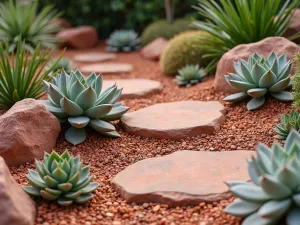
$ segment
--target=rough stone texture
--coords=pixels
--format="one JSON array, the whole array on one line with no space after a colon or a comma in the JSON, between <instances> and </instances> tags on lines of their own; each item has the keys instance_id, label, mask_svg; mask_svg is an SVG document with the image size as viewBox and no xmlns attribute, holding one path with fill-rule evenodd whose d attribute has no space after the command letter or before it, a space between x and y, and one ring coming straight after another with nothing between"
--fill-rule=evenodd
<instances>
[{"instance_id":1,"label":"rough stone texture","mask_svg":"<svg viewBox=\"0 0 300 225\"><path fill-rule=\"evenodd\" d=\"M265 57L267 57L274 50L278 55L282 54L286 54L289 59L293 60L295 53L300 52L300 47L296 44L283 37L270 37L261 41L254 43L239 45L234 48L223 55L217 66L216 77L215 75L214 86L215 90L221 92L238 92L228 84L225 82L224 75L235 72L233 65L233 63L241 58L247 60L249 56L253 55L255 52Z\"/></svg>"},{"instance_id":2,"label":"rough stone texture","mask_svg":"<svg viewBox=\"0 0 300 225\"><path fill-rule=\"evenodd\" d=\"M63 40L62 41L61 45L65 47L76 48L80 49L84 48L88 48L92 47L97 44L98 40L97 30L94 27L90 26L80 26L80 27L65 29L61 31L57 34L57 38L61 40Z\"/></svg>"},{"instance_id":3,"label":"rough stone texture","mask_svg":"<svg viewBox=\"0 0 300 225\"><path fill-rule=\"evenodd\" d=\"M210 152L187 151L179 151L163 157L146 159L129 166L114 177L112 184L116 191L125 199L129 202L141 203L150 202L166 204L172 206L193 205L197 205L202 202L213 202L229 198L232 196L224 182L227 181L234 181L238 180L245 181L249 180L246 160L252 155L251 151Z\"/></svg>"},{"instance_id":4,"label":"rough stone texture","mask_svg":"<svg viewBox=\"0 0 300 225\"><path fill-rule=\"evenodd\" d=\"M121 79L117 80L104 80L103 86L103 90L111 86L116 83L117 84L119 88L123 88L122 94L121 98L123 99L144 97L150 94L157 93L161 92L163 87L162 86L160 82L152 80L144 79Z\"/></svg>"},{"instance_id":5,"label":"rough stone texture","mask_svg":"<svg viewBox=\"0 0 300 225\"><path fill-rule=\"evenodd\" d=\"M75 55L74 60L80 62L88 62L92 63L93 62L104 61L114 59L118 58L117 57L117 55L113 53L83 53L81 54Z\"/></svg>"},{"instance_id":6,"label":"rough stone texture","mask_svg":"<svg viewBox=\"0 0 300 225\"><path fill-rule=\"evenodd\" d=\"M300 32L300 9L295 9L294 13L291 19L291 23L287 31L284 36L287 37L289 37L299 32ZM298 43L300 42L300 38L296 39L296 42Z\"/></svg>"},{"instance_id":7,"label":"rough stone texture","mask_svg":"<svg viewBox=\"0 0 300 225\"><path fill-rule=\"evenodd\" d=\"M182 138L194 136L201 134L210 134L219 131L221 125L225 120L225 115L224 117L225 110L224 106L220 103L216 101L207 102L199 101L181 101L175 102L156 104L124 115L121 119L122 125L127 132L131 134L147 137L173 139L177 140Z\"/></svg>"},{"instance_id":8,"label":"rough stone texture","mask_svg":"<svg viewBox=\"0 0 300 225\"><path fill-rule=\"evenodd\" d=\"M160 56L162 53L168 42L166 39L160 37L156 39L144 47L141 51L141 55L145 58L153 60L157 60L161 57Z\"/></svg>"},{"instance_id":9,"label":"rough stone texture","mask_svg":"<svg viewBox=\"0 0 300 225\"><path fill-rule=\"evenodd\" d=\"M86 65L81 67L81 72L85 73L89 73L88 74L93 72L100 73L127 73L131 72L133 68L131 64L115 63L100 63L98 64L92 64Z\"/></svg>"},{"instance_id":10,"label":"rough stone texture","mask_svg":"<svg viewBox=\"0 0 300 225\"><path fill-rule=\"evenodd\" d=\"M61 129L58 119L49 112L47 110L44 105L33 99L26 99L16 103L13 107L0 117L0 154L9 166L16 166L24 163L33 161L35 158L40 159L43 157L45 151L50 152L56 144L56 140Z\"/></svg>"},{"instance_id":11,"label":"rough stone texture","mask_svg":"<svg viewBox=\"0 0 300 225\"><path fill-rule=\"evenodd\" d=\"M9 170L3 158L0 156L0 210L1 214L0 219L0 225L35 225L36 209L35 203L32 200L22 189L17 183L11 175Z\"/></svg>"}]
</instances>

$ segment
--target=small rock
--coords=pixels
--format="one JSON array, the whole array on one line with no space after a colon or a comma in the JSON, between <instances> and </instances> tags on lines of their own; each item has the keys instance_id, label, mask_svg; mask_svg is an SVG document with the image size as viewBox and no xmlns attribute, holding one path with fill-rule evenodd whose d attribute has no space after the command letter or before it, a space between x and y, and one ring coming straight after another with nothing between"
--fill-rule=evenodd
<instances>
[{"instance_id":1,"label":"small rock","mask_svg":"<svg viewBox=\"0 0 300 225\"><path fill-rule=\"evenodd\" d=\"M141 54L144 58L154 60L158 60L160 57L168 42L166 39L160 37L160 38L155 39L155 40L148 44L141 50Z\"/></svg>"},{"instance_id":2,"label":"small rock","mask_svg":"<svg viewBox=\"0 0 300 225\"><path fill-rule=\"evenodd\" d=\"M100 61L104 61L114 59L118 58L117 57L117 55L113 53L81 53L83 54L79 54L75 55L73 59L76 61L81 62L89 62L91 63Z\"/></svg>"},{"instance_id":3,"label":"small rock","mask_svg":"<svg viewBox=\"0 0 300 225\"><path fill-rule=\"evenodd\" d=\"M117 63L104 63L100 64L100 63L98 64L92 64L86 65L81 67L81 72L89 74L94 72L97 73L127 73L131 72L133 68L131 64Z\"/></svg>"},{"instance_id":4,"label":"small rock","mask_svg":"<svg viewBox=\"0 0 300 225\"><path fill-rule=\"evenodd\" d=\"M298 33L299 31L300 33L300 9L295 9L294 12L293 16L292 16L290 25L284 36L288 38L289 37ZM299 43L300 41L299 37L297 40L296 38L296 42Z\"/></svg>"}]
</instances>

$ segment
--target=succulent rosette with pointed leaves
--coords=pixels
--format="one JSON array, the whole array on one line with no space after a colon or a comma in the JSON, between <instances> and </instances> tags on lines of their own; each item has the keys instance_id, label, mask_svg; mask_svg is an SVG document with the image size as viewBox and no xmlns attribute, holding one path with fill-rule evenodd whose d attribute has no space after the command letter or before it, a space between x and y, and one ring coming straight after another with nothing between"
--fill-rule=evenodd
<instances>
[{"instance_id":1,"label":"succulent rosette with pointed leaves","mask_svg":"<svg viewBox=\"0 0 300 225\"><path fill-rule=\"evenodd\" d=\"M284 90L291 87L291 83L290 74L292 66L292 62L287 60L286 54L284 54L277 57L276 53L272 52L266 59L256 53L246 61L241 59L233 64L236 71L236 74L230 73L229 75L225 75L225 79L228 84L241 92L230 95L225 98L224 101L235 102L245 99L249 96L253 98L248 102L247 107L248 110L254 110L263 106L265 102L267 93L268 94L280 101L288 102L293 100L292 94Z\"/></svg>"},{"instance_id":2,"label":"succulent rosette with pointed leaves","mask_svg":"<svg viewBox=\"0 0 300 225\"><path fill-rule=\"evenodd\" d=\"M188 65L178 70L178 74L175 79L176 83L180 86L186 86L188 87L200 82L201 82L206 75L207 74L203 68L199 68L199 65Z\"/></svg>"},{"instance_id":3,"label":"succulent rosette with pointed leaves","mask_svg":"<svg viewBox=\"0 0 300 225\"><path fill-rule=\"evenodd\" d=\"M84 203L90 200L93 196L92 192L98 189L99 183L95 182L91 182L93 177L90 174L90 166L83 166L79 156L75 157L70 156L69 152L66 150L63 154L59 155L54 151L50 154L45 152L43 162L35 160L36 170L29 169L29 173L27 176L28 181L31 186L23 186L23 189L30 195L34 197L41 197L52 202L56 200L59 205L66 206L70 205L74 202L80 204Z\"/></svg>"},{"instance_id":4,"label":"succulent rosette with pointed leaves","mask_svg":"<svg viewBox=\"0 0 300 225\"><path fill-rule=\"evenodd\" d=\"M138 34L132 30L116 30L118 31L114 31L110 36L107 42L108 46L108 51L117 52L122 51L126 52L135 51L140 49L140 38L138 38Z\"/></svg>"},{"instance_id":5,"label":"succulent rosette with pointed leaves","mask_svg":"<svg viewBox=\"0 0 300 225\"><path fill-rule=\"evenodd\" d=\"M54 77L51 83L44 81L44 85L48 96L48 100L40 100L46 107L53 114L62 122L68 122L71 126L66 130L65 137L67 141L75 145L83 142L86 138L86 132L85 127L88 126L92 128L101 134L110 137L119 137L119 135L116 131L114 126L110 123L108 121L118 120L121 116L129 110L129 107L124 106L121 102L117 102L121 95L123 89L118 89L116 85L111 86L102 92L102 75L97 76L94 72L85 80L80 71L71 72L69 76L63 69L59 74Z\"/></svg>"},{"instance_id":6,"label":"succulent rosette with pointed leaves","mask_svg":"<svg viewBox=\"0 0 300 225\"><path fill-rule=\"evenodd\" d=\"M300 128L300 114L298 113L293 109L290 114L285 114L280 117L281 123L282 124L275 124L275 126L274 131L278 134L274 137L281 140L285 140L292 129L294 129L299 132Z\"/></svg>"},{"instance_id":7,"label":"succulent rosette with pointed leaves","mask_svg":"<svg viewBox=\"0 0 300 225\"><path fill-rule=\"evenodd\" d=\"M284 219L287 225L298 225L300 220L300 138L300 134L293 129L288 136L283 148L279 143L274 143L271 149L263 144L259 144L257 148L257 153L248 164L248 172L252 182L235 181L227 183L231 191L238 199L225 208L225 212L235 216L246 217L241 225L270 225L281 224Z\"/></svg>"}]
</instances>

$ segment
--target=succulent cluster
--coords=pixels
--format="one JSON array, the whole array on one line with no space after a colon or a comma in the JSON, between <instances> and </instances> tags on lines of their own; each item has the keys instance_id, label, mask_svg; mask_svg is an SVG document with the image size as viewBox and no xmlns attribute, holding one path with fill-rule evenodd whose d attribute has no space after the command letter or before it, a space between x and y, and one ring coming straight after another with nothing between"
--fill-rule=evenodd
<instances>
[{"instance_id":1,"label":"succulent cluster","mask_svg":"<svg viewBox=\"0 0 300 225\"><path fill-rule=\"evenodd\" d=\"M266 59L256 53L246 61L241 59L233 64L236 71L236 74L225 75L226 82L234 88L241 92L227 96L223 101L234 102L242 100L248 97L252 97L252 99L248 102L247 107L248 110L254 110L262 107L265 102L265 95L269 94L276 99L285 102L292 101L293 97L291 93L284 91L284 90L292 86L291 81L290 74L292 66L292 62L287 60L286 54L284 54L277 57L276 53L272 52Z\"/></svg>"},{"instance_id":2,"label":"succulent cluster","mask_svg":"<svg viewBox=\"0 0 300 225\"><path fill-rule=\"evenodd\" d=\"M278 143L274 143L271 149L260 143L257 148L257 153L248 164L248 172L252 182L242 182L236 181L227 183L234 195L239 198L225 208L225 212L235 216L246 217L242 224L244 225L265 224L279 224L285 217L287 225L298 225L300 220L300 177L299 173L300 165L300 134L292 129L286 140L284 148Z\"/></svg>"},{"instance_id":3,"label":"succulent cluster","mask_svg":"<svg viewBox=\"0 0 300 225\"><path fill-rule=\"evenodd\" d=\"M109 137L119 137L119 135L112 124L107 122L117 120L130 109L119 102L117 102L121 95L123 89L118 89L116 85L111 86L102 92L102 76L93 73L85 80L80 71L71 72L70 75L63 70L54 77L51 83L44 81L44 85L48 96L48 100L40 100L46 107L53 114L62 122L67 122L71 125L65 133L65 137L67 141L75 145L83 142L86 138L86 134L85 127L88 126L102 134Z\"/></svg>"},{"instance_id":4,"label":"succulent cluster","mask_svg":"<svg viewBox=\"0 0 300 225\"><path fill-rule=\"evenodd\" d=\"M290 114L285 114L280 117L281 123L282 124L275 124L275 126L274 131L278 134L274 137L281 140L285 140L289 134L292 129L299 131L300 129L300 114L298 113L293 109Z\"/></svg>"},{"instance_id":5,"label":"succulent cluster","mask_svg":"<svg viewBox=\"0 0 300 225\"><path fill-rule=\"evenodd\" d=\"M59 72L63 69L66 73L70 73L74 67L74 65L73 61L68 58L62 58L57 62L58 59L53 59L50 61L49 62L47 68L52 68L50 76L52 76ZM54 67L52 66L55 65Z\"/></svg>"},{"instance_id":6,"label":"succulent cluster","mask_svg":"<svg viewBox=\"0 0 300 225\"><path fill-rule=\"evenodd\" d=\"M28 181L31 186L23 186L23 189L30 195L36 197L41 197L47 200L52 201L57 200L58 205L67 206L73 203L73 202L81 204L90 200L94 196L91 194L100 184L96 182L92 182L92 176L90 176L90 166L83 166L79 156L75 157L70 156L69 152L67 150L59 156L54 150L51 154L45 153L43 161L35 160L36 170L29 169L29 173L27 176Z\"/></svg>"},{"instance_id":7,"label":"succulent cluster","mask_svg":"<svg viewBox=\"0 0 300 225\"><path fill-rule=\"evenodd\" d=\"M178 85L181 86L191 86L199 82L201 82L206 75L205 69L199 68L199 65L188 65L178 70L178 75L177 75L175 80Z\"/></svg>"},{"instance_id":8,"label":"succulent cluster","mask_svg":"<svg viewBox=\"0 0 300 225\"><path fill-rule=\"evenodd\" d=\"M140 40L137 33L131 30L117 30L111 34L107 42L108 46L108 51L117 52L122 51L127 52L134 51L140 49Z\"/></svg>"}]
</instances>

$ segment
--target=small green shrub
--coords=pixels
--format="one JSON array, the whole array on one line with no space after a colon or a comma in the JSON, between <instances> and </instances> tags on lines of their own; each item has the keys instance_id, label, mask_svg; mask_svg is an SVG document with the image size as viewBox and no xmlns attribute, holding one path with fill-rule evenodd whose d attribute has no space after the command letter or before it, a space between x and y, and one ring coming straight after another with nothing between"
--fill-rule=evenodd
<instances>
[{"instance_id":1,"label":"small green shrub","mask_svg":"<svg viewBox=\"0 0 300 225\"><path fill-rule=\"evenodd\" d=\"M167 74L172 75L176 74L179 69L187 65L193 64L202 67L206 67L209 61L202 57L205 53L205 49L202 49L202 45L203 41L198 36L210 36L206 32L200 31L189 31L178 35L171 39L167 45L161 57L160 62L161 67L163 72Z\"/></svg>"},{"instance_id":2,"label":"small green shrub","mask_svg":"<svg viewBox=\"0 0 300 225\"><path fill-rule=\"evenodd\" d=\"M138 38L138 34L132 30L118 30L113 32L107 42L108 46L108 51L115 52L123 51L126 52L134 51L139 49L140 48L139 43L140 45L140 39Z\"/></svg>"},{"instance_id":3,"label":"small green shrub","mask_svg":"<svg viewBox=\"0 0 300 225\"><path fill-rule=\"evenodd\" d=\"M178 70L178 75L177 75L175 80L176 82L179 86L184 86L188 87L198 83L201 82L206 75L207 74L203 68L199 68L199 65L188 65Z\"/></svg>"},{"instance_id":4,"label":"small green shrub","mask_svg":"<svg viewBox=\"0 0 300 225\"><path fill-rule=\"evenodd\" d=\"M293 93L294 101L293 106L297 108L299 108L300 106L300 53L297 53L295 56L296 69L296 73L295 74L292 78L293 88Z\"/></svg>"}]
</instances>

